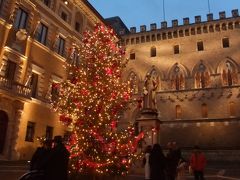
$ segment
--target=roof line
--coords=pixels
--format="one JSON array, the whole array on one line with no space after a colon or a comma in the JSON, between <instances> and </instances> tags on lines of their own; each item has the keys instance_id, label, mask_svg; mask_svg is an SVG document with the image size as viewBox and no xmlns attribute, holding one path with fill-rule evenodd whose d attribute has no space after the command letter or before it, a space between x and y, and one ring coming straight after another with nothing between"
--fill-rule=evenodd
<instances>
[{"instance_id":1,"label":"roof line","mask_svg":"<svg viewBox=\"0 0 240 180\"><path fill-rule=\"evenodd\" d=\"M106 24L105 20L99 12L87 1L89 0L82 0L85 4L85 6L86 4L88 8L89 7L98 18L106 25Z\"/></svg>"}]
</instances>

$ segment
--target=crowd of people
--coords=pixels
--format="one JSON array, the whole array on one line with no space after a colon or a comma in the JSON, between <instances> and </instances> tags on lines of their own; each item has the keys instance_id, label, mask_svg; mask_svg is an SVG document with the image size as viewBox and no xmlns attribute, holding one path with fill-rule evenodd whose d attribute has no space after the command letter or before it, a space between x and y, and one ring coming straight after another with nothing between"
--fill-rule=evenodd
<instances>
[{"instance_id":1,"label":"crowd of people","mask_svg":"<svg viewBox=\"0 0 240 180\"><path fill-rule=\"evenodd\" d=\"M167 147L168 151L166 155L163 152L162 147L158 144L154 144L152 148L152 146L147 146L145 151L145 155L143 161L144 168L145 172L145 179L148 180L185 180L187 176L185 176L187 171L193 175L195 180L204 180L204 171L206 164L206 159L204 153L199 150L201 149L197 146L195 146L193 151L189 159L190 160L187 160L182 156L181 149L177 147L177 146L176 142L168 142Z\"/></svg>"},{"instance_id":2,"label":"crowd of people","mask_svg":"<svg viewBox=\"0 0 240 180\"><path fill-rule=\"evenodd\" d=\"M186 178L185 173L188 171L194 176L195 180L204 180L204 171L206 164L206 159L204 153L200 151L200 147L195 146L193 151L188 160L182 157L181 149L177 146L176 142L169 142L167 145L168 152L165 155L162 148L159 144L154 144L152 148L150 145L146 147L143 163L145 174L145 180L185 180ZM61 136L55 136L53 141L44 141L41 147L37 148L37 149L33 155L30 165L30 172L42 172L45 180L51 180L55 179L60 180L68 180L68 170L69 152L65 147Z\"/></svg>"},{"instance_id":3,"label":"crowd of people","mask_svg":"<svg viewBox=\"0 0 240 180\"><path fill-rule=\"evenodd\" d=\"M53 141L47 140L43 142L42 141L42 146L38 148L37 149L33 155L30 164L30 171L32 172L36 171L39 172L43 172L44 178L46 180L67 180L68 174L68 167L69 155L70 155L68 151L65 147L61 136L55 136Z\"/></svg>"}]
</instances>

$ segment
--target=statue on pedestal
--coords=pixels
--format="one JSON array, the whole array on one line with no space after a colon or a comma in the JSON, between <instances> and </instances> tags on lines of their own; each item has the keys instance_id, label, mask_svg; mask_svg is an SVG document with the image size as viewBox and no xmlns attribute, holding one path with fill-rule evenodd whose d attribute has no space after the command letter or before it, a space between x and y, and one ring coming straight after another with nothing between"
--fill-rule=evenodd
<instances>
[{"instance_id":1,"label":"statue on pedestal","mask_svg":"<svg viewBox=\"0 0 240 180\"><path fill-rule=\"evenodd\" d=\"M143 108L149 108L156 109L156 91L158 87L159 83L158 79L156 78L158 77L151 77L150 73L149 75L148 73L144 82L143 93Z\"/></svg>"}]
</instances>

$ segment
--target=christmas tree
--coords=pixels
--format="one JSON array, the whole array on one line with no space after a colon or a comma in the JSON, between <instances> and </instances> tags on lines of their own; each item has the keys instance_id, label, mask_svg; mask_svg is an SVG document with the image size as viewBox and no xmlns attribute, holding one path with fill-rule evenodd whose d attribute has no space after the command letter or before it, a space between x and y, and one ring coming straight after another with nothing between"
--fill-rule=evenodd
<instances>
[{"instance_id":1,"label":"christmas tree","mask_svg":"<svg viewBox=\"0 0 240 180\"><path fill-rule=\"evenodd\" d=\"M121 115L128 106L130 101L130 93L129 83L122 82L121 77L122 73L127 61L123 61L124 51L116 43L116 37L112 29L108 28L103 25L96 25L94 33L89 31L84 33L83 42L79 49L80 59L79 63L73 62L68 64L68 79L60 85L59 99L53 103L54 108L60 115L60 120L72 129L70 138L68 142L68 147L71 155L70 160L71 166L70 171L74 172L100 174L113 175L123 175L127 174L133 160L137 158L136 149L138 141L143 137L143 132L135 137L134 129L131 125L125 130L121 131L117 130L117 125L121 117Z\"/></svg>"}]
</instances>

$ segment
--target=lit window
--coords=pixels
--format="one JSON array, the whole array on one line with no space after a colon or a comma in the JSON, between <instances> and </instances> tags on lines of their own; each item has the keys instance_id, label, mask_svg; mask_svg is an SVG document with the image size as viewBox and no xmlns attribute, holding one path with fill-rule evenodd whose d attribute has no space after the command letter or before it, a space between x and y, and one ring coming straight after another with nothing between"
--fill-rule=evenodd
<instances>
[{"instance_id":1,"label":"lit window","mask_svg":"<svg viewBox=\"0 0 240 180\"><path fill-rule=\"evenodd\" d=\"M42 23L40 23L36 37L37 37L37 41L38 41L43 44L46 45L47 36L48 32L48 27L46 26Z\"/></svg>"},{"instance_id":2,"label":"lit window","mask_svg":"<svg viewBox=\"0 0 240 180\"><path fill-rule=\"evenodd\" d=\"M226 65L224 69L223 70L222 75L223 85L230 86L235 85L233 84L238 84L238 71L237 69L232 62L228 61L224 64Z\"/></svg>"},{"instance_id":3,"label":"lit window","mask_svg":"<svg viewBox=\"0 0 240 180\"><path fill-rule=\"evenodd\" d=\"M32 142L34 141L35 125L35 123L33 122L28 121L27 126L26 132L25 141Z\"/></svg>"},{"instance_id":4,"label":"lit window","mask_svg":"<svg viewBox=\"0 0 240 180\"><path fill-rule=\"evenodd\" d=\"M15 18L14 28L17 29L26 29L27 21L28 17L28 13L22 9L20 7L17 12L16 19Z\"/></svg>"},{"instance_id":5,"label":"lit window","mask_svg":"<svg viewBox=\"0 0 240 180\"><path fill-rule=\"evenodd\" d=\"M223 38L222 40L222 44L223 48L227 48L230 47L229 42L229 38Z\"/></svg>"},{"instance_id":6,"label":"lit window","mask_svg":"<svg viewBox=\"0 0 240 180\"><path fill-rule=\"evenodd\" d=\"M195 87L198 88L204 88L209 87L210 83L210 74L207 69L205 65L202 63L200 63L198 67L198 70L195 75Z\"/></svg>"},{"instance_id":7,"label":"lit window","mask_svg":"<svg viewBox=\"0 0 240 180\"><path fill-rule=\"evenodd\" d=\"M204 42L201 41L197 42L197 50L199 51L203 51L204 49L203 43Z\"/></svg>"}]
</instances>

